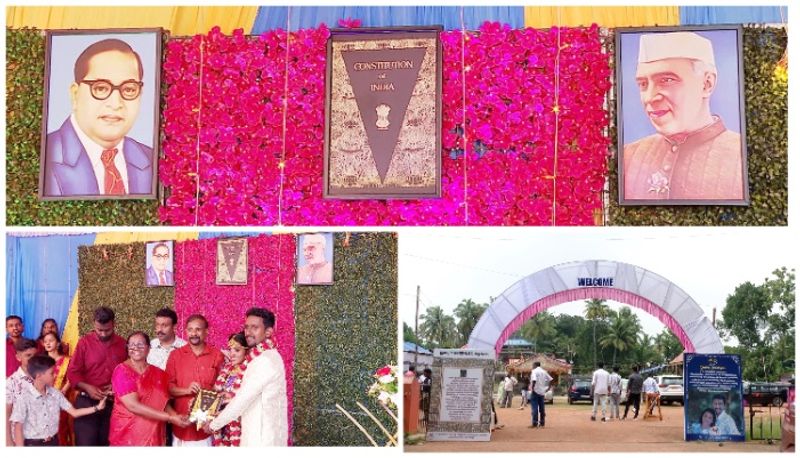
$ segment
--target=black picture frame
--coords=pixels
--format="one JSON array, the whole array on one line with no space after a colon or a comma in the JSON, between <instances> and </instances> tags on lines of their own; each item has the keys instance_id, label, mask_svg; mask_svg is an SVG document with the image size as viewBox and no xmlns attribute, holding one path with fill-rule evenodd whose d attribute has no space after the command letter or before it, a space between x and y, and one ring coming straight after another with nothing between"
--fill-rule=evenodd
<instances>
[{"instance_id":1,"label":"black picture frame","mask_svg":"<svg viewBox=\"0 0 800 458\"><path fill-rule=\"evenodd\" d=\"M160 139L162 28L107 28L101 29L46 30L44 90L39 173L38 198L43 201L70 200L128 200L158 199L158 162L160 154ZM56 111L52 105L55 91L51 91L51 78L64 78L64 89L74 84L79 88L83 83L74 82L73 69L81 47L75 47L75 59L68 64L60 60L61 53L53 51L54 42L61 42L66 48L77 38L97 36L90 45L108 38L118 39L128 44L139 57L142 73L142 91L138 97L136 119L144 113L152 117L152 131L146 124L146 135L138 139L150 141L151 147L128 136L136 120L123 132L119 142L123 149L128 186L127 193L120 195L106 195L92 179L96 179L92 164L81 137L92 137L82 132L78 132L68 116L59 129L57 124L48 126L49 114ZM128 42L133 39L140 41L146 38L148 50ZM113 100L120 89L115 86L106 100ZM144 52L153 59L141 58ZM108 122L126 122L123 114L122 121L117 120Z\"/></svg>"},{"instance_id":2,"label":"black picture frame","mask_svg":"<svg viewBox=\"0 0 800 458\"><path fill-rule=\"evenodd\" d=\"M360 28L356 29L332 29L327 45L324 153L323 178L323 199L383 199L416 199L441 197L442 160L441 153L442 137L441 133L442 119L442 45L439 35L443 30L443 25L422 27ZM414 182L419 176L402 176L409 183L404 185L387 185L383 180L389 176L380 176L380 166L378 173L381 183L368 185L358 183L360 175L340 176L336 171L336 155L358 153L369 150L375 155L387 155L371 150L368 135L359 146L350 153L341 153L331 144L338 138L352 138L352 135L343 135L333 131L342 123L335 122L336 115L343 112L351 118L348 122L359 124L366 132L365 109L359 109L360 113L340 109L340 97L332 97L333 89L346 87L355 93L345 70L344 74L334 69L335 54L334 43L349 42L361 43L399 39L415 39L413 38L432 40L434 56L435 100L427 103L435 107L435 116L431 118L425 109L419 129L435 129L435 138L432 143L415 154L434 155L432 170L426 170L425 173L433 173L433 184L420 186ZM388 155L390 162L396 156L397 148ZM410 110L406 107L403 112L403 121ZM419 84L419 79L411 88L416 90ZM401 134L396 142L401 143L404 138ZM434 122L435 126L430 126L427 122ZM342 146L341 151L347 150Z\"/></svg>"},{"instance_id":3,"label":"black picture frame","mask_svg":"<svg viewBox=\"0 0 800 458\"><path fill-rule=\"evenodd\" d=\"M743 29L740 25L714 25L709 26L641 27L624 27L615 29L615 62L617 125L617 160L619 204L623 206L690 206L705 205L728 206L748 206L750 202L747 157L747 143L744 86ZM638 51L641 35L662 34L674 32L691 32L711 42L717 69L736 67L734 71L736 90L722 93L718 73L714 80L714 87L709 99L713 119L723 122L704 125L684 136L672 136L669 140L655 132L648 136L633 138L641 129L641 119L656 119L661 116L672 116L674 106L671 102L646 114L635 74L638 58L633 49ZM705 164L729 164L724 168L710 168L717 173L716 189L717 195L707 189L713 187L707 180L703 191L692 191L690 173L695 173L694 182L704 182L695 175L700 167L692 165L693 158L679 156L683 143L679 143L681 138L690 145L708 145L711 139L720 139L707 151ZM727 119L715 112L715 105L734 115L735 119ZM676 177L686 177L682 186L673 185ZM735 137L728 133L739 135L738 148L734 151ZM677 155L671 157L663 153L664 147ZM631 114L632 108L637 102L639 113ZM732 87L732 80L728 79L725 86ZM716 137L712 136L721 129L726 129ZM714 45L720 42L725 45L721 48ZM642 78L641 82L646 83L648 78ZM701 152L701 148L689 151ZM633 76L629 69L634 66Z\"/></svg>"}]
</instances>

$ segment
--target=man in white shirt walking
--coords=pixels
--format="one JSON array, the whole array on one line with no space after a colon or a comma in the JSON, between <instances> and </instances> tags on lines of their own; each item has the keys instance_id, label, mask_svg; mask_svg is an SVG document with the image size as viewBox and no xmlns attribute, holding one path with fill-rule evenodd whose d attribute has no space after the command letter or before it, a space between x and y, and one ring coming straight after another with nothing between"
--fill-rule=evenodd
<instances>
[{"instance_id":1,"label":"man in white shirt walking","mask_svg":"<svg viewBox=\"0 0 800 458\"><path fill-rule=\"evenodd\" d=\"M610 411L610 418L620 420L619 407L622 388L622 379L618 372L619 372L619 367L614 365L612 372L609 377L610 387L610 400L611 404Z\"/></svg>"},{"instance_id":2,"label":"man in white shirt walking","mask_svg":"<svg viewBox=\"0 0 800 458\"><path fill-rule=\"evenodd\" d=\"M643 419L648 415L652 414L653 408L659 402L660 392L657 381L655 379L651 374L645 380L643 384L643 391L645 394L646 404L648 407L646 414ZM660 406L659 411L660 413Z\"/></svg>"},{"instance_id":3,"label":"man in white shirt walking","mask_svg":"<svg viewBox=\"0 0 800 458\"><path fill-rule=\"evenodd\" d=\"M503 399L501 403L501 407L504 408L511 407L512 405L513 392L515 385L519 382L512 376L508 375L504 378L503 385L504 391L504 395Z\"/></svg>"},{"instance_id":4,"label":"man in white shirt walking","mask_svg":"<svg viewBox=\"0 0 800 458\"><path fill-rule=\"evenodd\" d=\"M545 413L544 398L545 394L549 388L550 383L553 379L548 372L541 368L541 363L537 361L534 364L534 368L531 373L531 382L530 390L531 396L530 400L532 416L532 423L530 428L534 428L539 427L543 428L545 424Z\"/></svg>"},{"instance_id":5,"label":"man in white shirt walking","mask_svg":"<svg viewBox=\"0 0 800 458\"><path fill-rule=\"evenodd\" d=\"M607 404L609 392L610 392L609 373L603 369L604 363L598 363L598 369L593 373L592 382L592 390L594 402L591 418L592 422L596 420L597 409L599 403L602 413L602 420L604 423L607 419Z\"/></svg>"}]
</instances>

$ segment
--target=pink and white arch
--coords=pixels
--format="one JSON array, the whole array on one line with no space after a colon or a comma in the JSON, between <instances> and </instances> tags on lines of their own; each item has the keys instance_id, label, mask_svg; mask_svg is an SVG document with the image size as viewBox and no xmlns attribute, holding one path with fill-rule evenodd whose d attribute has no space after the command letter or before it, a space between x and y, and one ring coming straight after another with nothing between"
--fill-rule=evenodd
<instances>
[{"instance_id":1,"label":"pink and white arch","mask_svg":"<svg viewBox=\"0 0 800 458\"><path fill-rule=\"evenodd\" d=\"M605 299L624 303L643 310L657 318L675 334L688 352L707 353L724 353L723 345L716 330L697 303L679 287L661 276L634 265L610 261L591 260L557 265L532 274L516 282L494 300L481 317L470 336L467 348L493 348L497 355L509 337L534 315L549 308L568 302L587 299Z\"/></svg>"}]
</instances>

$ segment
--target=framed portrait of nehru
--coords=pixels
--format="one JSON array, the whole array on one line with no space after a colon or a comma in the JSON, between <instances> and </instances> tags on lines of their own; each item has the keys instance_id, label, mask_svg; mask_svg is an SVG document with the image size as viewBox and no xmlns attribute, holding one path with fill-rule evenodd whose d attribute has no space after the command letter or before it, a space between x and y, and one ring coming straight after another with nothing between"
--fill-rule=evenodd
<instances>
[{"instance_id":1,"label":"framed portrait of nehru","mask_svg":"<svg viewBox=\"0 0 800 458\"><path fill-rule=\"evenodd\" d=\"M218 240L217 245L216 280L216 285L247 285L248 275L248 240L245 238L223 238Z\"/></svg>"},{"instance_id":2,"label":"framed portrait of nehru","mask_svg":"<svg viewBox=\"0 0 800 458\"><path fill-rule=\"evenodd\" d=\"M333 284L333 233L313 233L299 235L297 244L298 250L297 281L297 285L328 285Z\"/></svg>"},{"instance_id":3,"label":"framed portrait of nehru","mask_svg":"<svg viewBox=\"0 0 800 458\"><path fill-rule=\"evenodd\" d=\"M616 62L619 196L621 205L749 205L744 100L744 80L741 26L694 26L690 27L616 28Z\"/></svg>"},{"instance_id":4,"label":"framed portrait of nehru","mask_svg":"<svg viewBox=\"0 0 800 458\"><path fill-rule=\"evenodd\" d=\"M327 45L324 182L323 197L339 199L394 199L435 198L441 196L441 130L442 52L439 34L443 27L333 29Z\"/></svg>"},{"instance_id":5,"label":"framed portrait of nehru","mask_svg":"<svg viewBox=\"0 0 800 458\"><path fill-rule=\"evenodd\" d=\"M159 151L160 88L162 29L99 29L95 30L49 30L46 36L44 94L41 139L38 195L41 200L137 199L155 199L157 195L157 170Z\"/></svg>"}]
</instances>

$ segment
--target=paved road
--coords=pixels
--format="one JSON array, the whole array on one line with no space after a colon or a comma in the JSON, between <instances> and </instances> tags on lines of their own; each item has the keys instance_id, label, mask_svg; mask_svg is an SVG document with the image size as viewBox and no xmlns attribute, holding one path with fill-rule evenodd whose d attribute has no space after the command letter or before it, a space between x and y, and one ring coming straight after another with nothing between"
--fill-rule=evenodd
<instances>
[{"instance_id":1,"label":"paved road","mask_svg":"<svg viewBox=\"0 0 800 458\"><path fill-rule=\"evenodd\" d=\"M405 452L501 452L505 451L570 452L648 452L779 452L778 445L768 445L763 442L727 443L685 442L683 438L683 408L679 406L661 406L664 420L652 419L631 421L630 416L627 421L594 422L590 420L591 406L585 403L568 406L563 399L556 399L556 404L546 406L547 416L545 429L529 429L531 418L529 409L519 410L515 407L497 410L499 421L504 426L493 433L491 442L431 442L405 446ZM513 405L519 406L518 396Z\"/></svg>"}]
</instances>

